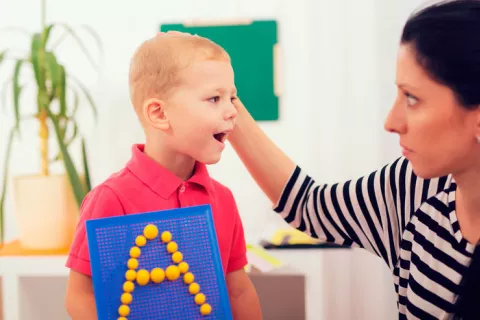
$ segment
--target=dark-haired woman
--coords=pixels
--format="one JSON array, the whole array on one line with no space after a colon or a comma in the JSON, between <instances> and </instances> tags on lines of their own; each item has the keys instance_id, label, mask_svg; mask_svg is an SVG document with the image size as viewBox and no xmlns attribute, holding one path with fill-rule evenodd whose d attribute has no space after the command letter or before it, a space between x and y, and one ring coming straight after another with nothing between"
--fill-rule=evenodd
<instances>
[{"instance_id":1,"label":"dark-haired woman","mask_svg":"<svg viewBox=\"0 0 480 320\"><path fill-rule=\"evenodd\" d=\"M404 26L398 54L396 82L398 89L398 95L385 122L385 130L399 135L403 156L375 172L356 180L330 185L317 183L273 144L257 125L238 99L235 103L239 110L236 128L230 137L232 145L256 182L275 205L275 210L291 225L313 237L343 245L363 248L381 257L391 269L398 298L399 319L480 319L480 250L478 245L480 237L480 0L463 0L437 3L413 15Z\"/></svg>"}]
</instances>

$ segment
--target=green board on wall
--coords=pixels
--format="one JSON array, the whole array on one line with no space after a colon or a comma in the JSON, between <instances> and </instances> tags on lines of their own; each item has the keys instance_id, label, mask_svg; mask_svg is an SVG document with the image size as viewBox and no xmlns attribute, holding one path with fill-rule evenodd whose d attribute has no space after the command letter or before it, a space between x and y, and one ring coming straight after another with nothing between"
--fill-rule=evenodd
<instances>
[{"instance_id":1,"label":"green board on wall","mask_svg":"<svg viewBox=\"0 0 480 320\"><path fill-rule=\"evenodd\" d=\"M160 31L164 32L171 31L177 31L186 32L208 38L220 45L228 52L232 60L232 65L235 72L235 81L240 98L255 120L260 121L274 121L279 119L278 96L278 91L275 86L275 60L277 44L277 23L271 19L238 24L205 25L175 24L166 24L160 25Z\"/></svg>"}]
</instances>

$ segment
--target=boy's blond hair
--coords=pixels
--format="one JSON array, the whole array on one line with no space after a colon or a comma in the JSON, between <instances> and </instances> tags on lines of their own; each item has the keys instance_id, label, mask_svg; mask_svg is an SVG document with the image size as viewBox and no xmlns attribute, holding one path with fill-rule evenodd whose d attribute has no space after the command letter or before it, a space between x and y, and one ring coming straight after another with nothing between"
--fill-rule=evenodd
<instances>
[{"instance_id":1,"label":"boy's blond hair","mask_svg":"<svg viewBox=\"0 0 480 320\"><path fill-rule=\"evenodd\" d=\"M181 83L180 71L186 68L194 61L217 60L230 62L230 58L227 52L223 48L207 38L187 34L169 33L159 33L154 37L142 43L135 52L131 60L129 75L129 83L131 100L137 113L146 99L153 98L165 99L171 91L174 88Z\"/></svg>"}]
</instances>

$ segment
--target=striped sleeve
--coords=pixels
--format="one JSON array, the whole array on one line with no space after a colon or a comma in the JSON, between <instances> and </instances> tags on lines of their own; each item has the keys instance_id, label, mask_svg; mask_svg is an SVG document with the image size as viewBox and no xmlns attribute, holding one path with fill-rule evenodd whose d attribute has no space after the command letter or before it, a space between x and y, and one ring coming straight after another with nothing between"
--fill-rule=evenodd
<instances>
[{"instance_id":1,"label":"striped sleeve","mask_svg":"<svg viewBox=\"0 0 480 320\"><path fill-rule=\"evenodd\" d=\"M284 188L279 201L274 209L287 222L293 227L315 238L340 245L363 248L380 257L392 268L396 265L402 235L411 215L425 199L437 193L445 184L446 179L419 179L413 172L410 164L403 156L379 170L358 179L336 184L318 184L299 167L297 166Z\"/></svg>"}]
</instances>

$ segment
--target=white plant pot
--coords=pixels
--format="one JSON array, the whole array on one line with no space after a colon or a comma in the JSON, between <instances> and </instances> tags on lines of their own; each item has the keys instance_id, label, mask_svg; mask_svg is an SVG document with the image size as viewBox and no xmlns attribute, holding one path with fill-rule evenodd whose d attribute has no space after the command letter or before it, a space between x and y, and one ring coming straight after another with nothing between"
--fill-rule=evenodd
<instances>
[{"instance_id":1,"label":"white plant pot","mask_svg":"<svg viewBox=\"0 0 480 320\"><path fill-rule=\"evenodd\" d=\"M36 175L34 176L23 176L15 177L13 182L14 190L14 203L20 242L25 249L34 250L51 250L64 249L70 246L79 214L79 210L74 197L73 192L66 175L54 175L46 176Z\"/></svg>"}]
</instances>

